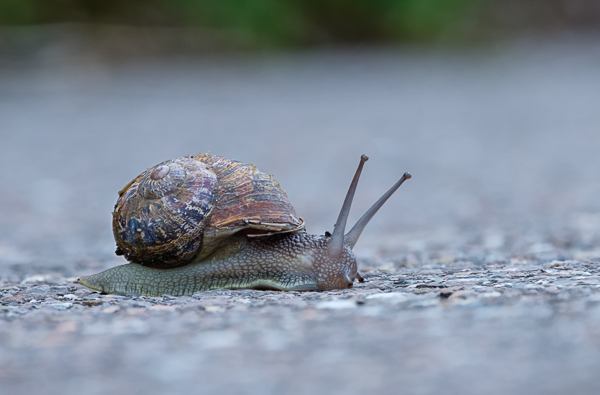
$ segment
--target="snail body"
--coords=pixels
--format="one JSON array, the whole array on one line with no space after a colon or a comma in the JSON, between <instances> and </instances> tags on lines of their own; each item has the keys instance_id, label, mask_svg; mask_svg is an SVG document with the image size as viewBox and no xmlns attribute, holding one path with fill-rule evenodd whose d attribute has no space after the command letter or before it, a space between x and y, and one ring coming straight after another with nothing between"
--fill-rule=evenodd
<instances>
[{"instance_id":1,"label":"snail body","mask_svg":"<svg viewBox=\"0 0 600 395\"><path fill-rule=\"evenodd\" d=\"M285 193L272 177L257 170L254 165L233 161L223 157L207 154L179 158L161 163L141 174L120 191L113 215L113 231L117 245L116 253L131 262L78 280L81 284L103 293L136 294L154 296L169 294L175 296L190 295L198 291L214 289L265 289L295 291L314 291L350 288L356 279L362 281L352 249L365 226L381 206L410 175L406 173L357 223L351 231L343 235L351 203L362 168L368 158L363 155L332 234L314 235L306 233L303 220L297 216Z\"/></svg>"}]
</instances>

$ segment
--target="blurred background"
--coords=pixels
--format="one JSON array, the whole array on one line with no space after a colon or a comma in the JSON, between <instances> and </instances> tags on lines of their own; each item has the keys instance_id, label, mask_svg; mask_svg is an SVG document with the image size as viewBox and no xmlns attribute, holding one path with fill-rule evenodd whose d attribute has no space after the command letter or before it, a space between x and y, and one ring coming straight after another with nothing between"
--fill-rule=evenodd
<instances>
[{"instance_id":1,"label":"blurred background","mask_svg":"<svg viewBox=\"0 0 600 395\"><path fill-rule=\"evenodd\" d=\"M184 52L277 49L324 47L346 44L394 45L400 43L449 42L472 43L499 37L514 36L535 32L553 32L557 30L595 28L600 20L600 6L596 0L351 0L292 1L262 0L157 0L124 2L116 0L59 0L51 2L40 0L1 0L0 5L0 22L5 28L2 35L4 46L25 56L31 55L31 50L52 42L76 47L85 43L94 45L88 52L102 51L129 57L133 54L153 52L167 54Z\"/></svg>"},{"instance_id":2,"label":"blurred background","mask_svg":"<svg viewBox=\"0 0 600 395\"><path fill-rule=\"evenodd\" d=\"M383 262L394 267L467 259L479 262L508 259L518 254L543 253L558 257L597 256L600 219L598 197L600 101L600 2L589 0L345 0L296 1L252 0L192 1L0 0L0 155L2 191L0 198L0 274L17 280L33 272L57 271L75 276L123 262L113 255L110 213L119 189L147 167L174 157L206 151L254 164L277 177L311 233L330 231L361 153L371 156L360 185L351 222L360 216L405 170L415 175L372 222L356 249L365 266Z\"/></svg>"},{"instance_id":3,"label":"blurred background","mask_svg":"<svg viewBox=\"0 0 600 395\"><path fill-rule=\"evenodd\" d=\"M0 307L0 387L8 384L8 393L104 394L125 389L131 394L197 392L210 387L213 393L366 393L397 394L399 388L415 394L597 394L599 326L596 268L600 255L600 0L579 0L0 0L0 291L7 296ZM110 215L119 190L145 169L169 158L207 152L254 164L277 179L312 234L331 231L361 153L369 154L348 224L357 220L406 170L414 174L367 227L355 249L361 269L378 268L381 282L431 271L436 278L475 268L490 278L510 277L500 270L526 267L534 288L491 293L500 301L451 306L440 305L437 291L429 293L437 307L424 304L409 308L373 303L355 309L318 311L303 301L345 298L345 291L297 296L287 304L281 294L254 295L249 309L151 311L148 299L108 297L96 308L8 302L21 285L73 285L75 279L125 262L114 254ZM566 267L584 267L560 279L568 284L554 293L536 290L537 274L558 260ZM164 298L165 303L199 302L193 298ZM218 291L201 294L210 300Z\"/></svg>"}]
</instances>

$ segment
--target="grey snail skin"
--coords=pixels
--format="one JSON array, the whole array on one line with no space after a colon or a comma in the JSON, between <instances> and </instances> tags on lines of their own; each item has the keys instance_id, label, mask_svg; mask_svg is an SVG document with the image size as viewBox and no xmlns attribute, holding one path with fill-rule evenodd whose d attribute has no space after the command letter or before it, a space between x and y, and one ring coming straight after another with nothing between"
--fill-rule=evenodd
<instances>
[{"instance_id":1,"label":"grey snail skin","mask_svg":"<svg viewBox=\"0 0 600 395\"><path fill-rule=\"evenodd\" d=\"M306 233L303 220L297 216L285 193L273 177L257 170L254 166L207 153L165 161L142 173L121 190L113 214L113 231L117 245L116 255L123 255L130 263L78 279L82 285L103 293L134 294L149 296L171 295L175 296L190 295L198 291L217 289L254 289L292 291L316 291L351 288L355 280L364 281L357 268L357 262L352 250L369 221L388 199L412 174L407 173L368 210L348 233L344 234L348 215L363 166L369 157L362 156L332 233L314 235Z\"/></svg>"}]
</instances>

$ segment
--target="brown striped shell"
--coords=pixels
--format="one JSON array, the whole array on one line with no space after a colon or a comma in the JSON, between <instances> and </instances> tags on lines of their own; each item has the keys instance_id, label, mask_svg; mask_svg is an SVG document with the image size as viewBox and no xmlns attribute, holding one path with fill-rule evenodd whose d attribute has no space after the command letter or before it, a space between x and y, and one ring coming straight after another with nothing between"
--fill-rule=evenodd
<instances>
[{"instance_id":1,"label":"brown striped shell","mask_svg":"<svg viewBox=\"0 0 600 395\"><path fill-rule=\"evenodd\" d=\"M194 259L205 257L225 242L227 237L242 230L249 236L254 236L303 230L303 221L298 218L285 193L272 177L257 170L255 166L212 155L207 154L190 157L183 157L163 162L147 170L136 178L121 191L113 213L113 231L117 245L117 254L122 254L130 261L153 267L165 268L182 266Z\"/></svg>"}]
</instances>

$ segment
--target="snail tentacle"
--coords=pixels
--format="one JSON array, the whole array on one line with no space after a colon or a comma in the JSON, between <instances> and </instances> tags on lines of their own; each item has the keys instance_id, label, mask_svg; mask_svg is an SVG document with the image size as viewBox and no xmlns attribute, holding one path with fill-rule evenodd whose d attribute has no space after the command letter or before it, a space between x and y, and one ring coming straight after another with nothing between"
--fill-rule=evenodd
<instances>
[{"instance_id":1,"label":"snail tentacle","mask_svg":"<svg viewBox=\"0 0 600 395\"><path fill-rule=\"evenodd\" d=\"M340 255L343 249L345 228L357 186L364 164L369 158L363 154L350 186L348 190L333 231L329 244L329 253L332 257L336 257Z\"/></svg>"},{"instance_id":2,"label":"snail tentacle","mask_svg":"<svg viewBox=\"0 0 600 395\"><path fill-rule=\"evenodd\" d=\"M383 205L406 180L412 178L412 176L409 172L405 172L398 182L391 187L357 222L353 228L346 234L345 238L350 248L354 248L355 245L365 227L377 212Z\"/></svg>"}]
</instances>

